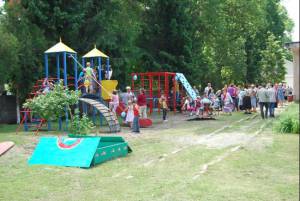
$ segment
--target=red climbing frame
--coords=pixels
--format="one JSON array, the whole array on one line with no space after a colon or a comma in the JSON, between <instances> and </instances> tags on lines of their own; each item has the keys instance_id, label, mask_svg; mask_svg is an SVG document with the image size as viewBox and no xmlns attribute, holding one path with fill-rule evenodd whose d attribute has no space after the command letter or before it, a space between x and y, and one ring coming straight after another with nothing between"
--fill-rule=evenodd
<instances>
[{"instance_id":1,"label":"red climbing frame","mask_svg":"<svg viewBox=\"0 0 300 201\"><path fill-rule=\"evenodd\" d=\"M153 111L153 97L156 96L157 98L161 98L160 97L163 92L166 98L167 97L168 102L168 106L172 104L174 109L174 113L176 113L176 78L175 80L176 73L168 72L148 72L144 73L131 73L132 80L132 84L131 85L132 91L138 92L139 88L144 88L146 92L147 98L151 100L149 104L149 113L151 114ZM170 81L172 82L171 89L172 90L173 88L173 97L169 97L170 87ZM139 79L135 80L134 81L133 77L136 75ZM158 112L160 112L160 107L158 104ZM163 84L160 82L163 81ZM157 83L156 85L154 84Z\"/></svg>"}]
</instances>

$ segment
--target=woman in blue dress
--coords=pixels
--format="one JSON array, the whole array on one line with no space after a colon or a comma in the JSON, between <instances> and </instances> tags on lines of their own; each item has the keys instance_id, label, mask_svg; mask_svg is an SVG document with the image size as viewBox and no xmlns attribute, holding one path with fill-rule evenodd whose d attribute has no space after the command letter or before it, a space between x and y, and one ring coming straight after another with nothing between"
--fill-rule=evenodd
<instances>
[{"instance_id":1,"label":"woman in blue dress","mask_svg":"<svg viewBox=\"0 0 300 201\"><path fill-rule=\"evenodd\" d=\"M277 92L278 106L282 107L283 106L284 96L284 91L282 83L280 83L278 87Z\"/></svg>"}]
</instances>

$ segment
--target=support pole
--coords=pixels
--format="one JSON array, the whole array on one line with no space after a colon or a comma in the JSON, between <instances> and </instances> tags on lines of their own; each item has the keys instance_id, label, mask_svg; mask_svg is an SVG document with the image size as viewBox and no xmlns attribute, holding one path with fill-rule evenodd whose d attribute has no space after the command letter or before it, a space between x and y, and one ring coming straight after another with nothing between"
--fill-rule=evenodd
<instances>
[{"instance_id":1,"label":"support pole","mask_svg":"<svg viewBox=\"0 0 300 201\"><path fill-rule=\"evenodd\" d=\"M60 57L58 52L56 55L56 59L57 73L57 82L60 82ZM59 123L58 121L59 125L59 130L62 130L62 120L60 116L59 118ZM48 123L49 125L49 122ZM49 128L48 129L49 131Z\"/></svg>"},{"instance_id":2,"label":"support pole","mask_svg":"<svg viewBox=\"0 0 300 201\"><path fill-rule=\"evenodd\" d=\"M45 64L45 77L48 78L49 77L48 64L48 55L46 54L44 54L44 58L45 62L44 60Z\"/></svg>"},{"instance_id":3,"label":"support pole","mask_svg":"<svg viewBox=\"0 0 300 201\"><path fill-rule=\"evenodd\" d=\"M101 62L101 57L98 57L98 79L100 84L102 84L102 74L101 76L102 70L101 70L102 68ZM99 100L102 101L102 89L100 85L99 88ZM103 122L102 123L103 117L102 119L102 115L100 112L100 126L102 126Z\"/></svg>"},{"instance_id":4,"label":"support pole","mask_svg":"<svg viewBox=\"0 0 300 201\"><path fill-rule=\"evenodd\" d=\"M160 79L160 74L158 77L158 99L160 99L161 95L161 89L160 86L161 88L160 84L161 80ZM157 104L158 108L158 112L160 115L160 104L158 100L158 106Z\"/></svg>"},{"instance_id":5,"label":"support pole","mask_svg":"<svg viewBox=\"0 0 300 201\"><path fill-rule=\"evenodd\" d=\"M149 75L149 92L150 102L149 107L150 105L150 113L149 111L150 115L151 115L153 111L153 90L152 92L153 88L153 85L152 87L153 83L153 79L151 75Z\"/></svg>"},{"instance_id":6,"label":"support pole","mask_svg":"<svg viewBox=\"0 0 300 201\"><path fill-rule=\"evenodd\" d=\"M75 89L77 92L78 88L78 79L77 81L78 77L78 68L76 60L77 62L77 54L73 55L75 56L74 66L75 78Z\"/></svg>"},{"instance_id":7,"label":"support pole","mask_svg":"<svg viewBox=\"0 0 300 201\"><path fill-rule=\"evenodd\" d=\"M56 60L57 74L57 80L59 83L60 77L60 60L59 53L57 53L56 56Z\"/></svg>"},{"instance_id":8,"label":"support pole","mask_svg":"<svg viewBox=\"0 0 300 201\"><path fill-rule=\"evenodd\" d=\"M63 74L64 78L64 86L67 87L67 63L66 56L66 52L63 52L63 60L64 72L64 76ZM66 124L65 130L67 131L68 129L68 113L67 108L65 108Z\"/></svg>"},{"instance_id":9,"label":"support pole","mask_svg":"<svg viewBox=\"0 0 300 201\"><path fill-rule=\"evenodd\" d=\"M176 82L175 75L172 76L173 86L173 102L174 114L176 114L176 109L177 111L176 104Z\"/></svg>"},{"instance_id":10,"label":"support pole","mask_svg":"<svg viewBox=\"0 0 300 201\"><path fill-rule=\"evenodd\" d=\"M107 74L107 79L108 81L109 72L110 66L109 68L110 60L109 62L109 58L108 56L106 60L107 64L106 62Z\"/></svg>"}]
</instances>

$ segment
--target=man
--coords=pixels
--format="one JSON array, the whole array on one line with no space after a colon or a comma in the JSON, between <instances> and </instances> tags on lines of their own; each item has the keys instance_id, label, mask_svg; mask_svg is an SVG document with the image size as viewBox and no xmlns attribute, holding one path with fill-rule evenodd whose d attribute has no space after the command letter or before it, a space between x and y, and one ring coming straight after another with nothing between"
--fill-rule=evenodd
<instances>
[{"instance_id":1,"label":"man","mask_svg":"<svg viewBox=\"0 0 300 201\"><path fill-rule=\"evenodd\" d=\"M269 102L269 113L270 117L275 117L274 114L276 102L276 91L273 84L270 84L270 87L268 88Z\"/></svg>"},{"instance_id":2,"label":"man","mask_svg":"<svg viewBox=\"0 0 300 201\"><path fill-rule=\"evenodd\" d=\"M209 94L211 91L212 90L211 83L208 83L206 88L205 86L204 94L205 93L208 97L209 95Z\"/></svg>"},{"instance_id":3,"label":"man","mask_svg":"<svg viewBox=\"0 0 300 201\"><path fill-rule=\"evenodd\" d=\"M147 102L145 93L144 89L140 89L140 93L137 98L137 103L139 107L139 110L141 118L147 118Z\"/></svg>"},{"instance_id":4,"label":"man","mask_svg":"<svg viewBox=\"0 0 300 201\"><path fill-rule=\"evenodd\" d=\"M264 119L268 118L269 99L269 97L267 89L266 90L265 85L261 85L263 86L260 86L257 92L257 96L260 108L261 115L262 119ZM264 110L265 107L265 112Z\"/></svg>"}]
</instances>

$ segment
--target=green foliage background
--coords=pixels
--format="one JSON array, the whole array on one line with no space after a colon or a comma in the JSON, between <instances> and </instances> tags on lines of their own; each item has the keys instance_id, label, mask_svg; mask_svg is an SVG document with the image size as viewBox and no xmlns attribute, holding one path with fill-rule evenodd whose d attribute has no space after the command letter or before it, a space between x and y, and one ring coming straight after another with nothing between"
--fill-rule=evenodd
<instances>
[{"instance_id":1,"label":"green foliage background","mask_svg":"<svg viewBox=\"0 0 300 201\"><path fill-rule=\"evenodd\" d=\"M0 68L0 84L9 82L20 98L24 98L31 88L36 79L43 77L43 52L58 41L59 37L68 45L77 51L81 55L93 48L94 44L100 49L111 57L111 61L114 71L113 78L118 79L122 90L129 82L129 73L135 71L141 72L150 71L168 71L184 73L192 84L205 86L206 82L212 82L215 87L221 87L225 82L252 83L271 81L280 81L285 73L281 71L284 58L288 56L284 47L284 43L290 41L290 34L293 24L279 0L209 0L132 0L71 0L67 1L57 0L23 0L18 3L6 3L0 18L0 51L1 55ZM269 76L274 70L277 75L275 80ZM50 73L55 73L54 67L50 66ZM74 73L69 69L70 74Z\"/></svg>"}]
</instances>

